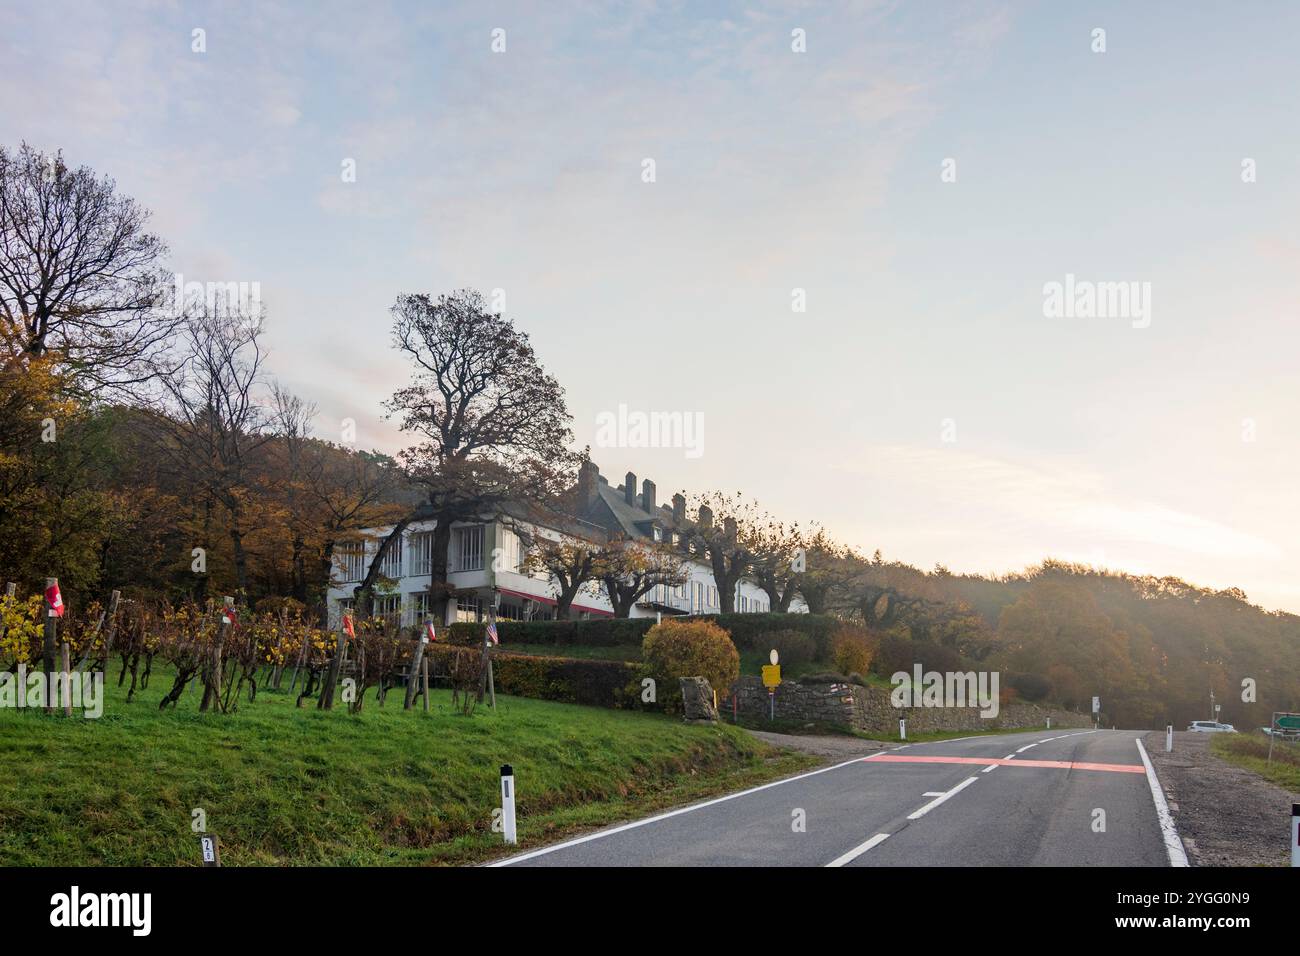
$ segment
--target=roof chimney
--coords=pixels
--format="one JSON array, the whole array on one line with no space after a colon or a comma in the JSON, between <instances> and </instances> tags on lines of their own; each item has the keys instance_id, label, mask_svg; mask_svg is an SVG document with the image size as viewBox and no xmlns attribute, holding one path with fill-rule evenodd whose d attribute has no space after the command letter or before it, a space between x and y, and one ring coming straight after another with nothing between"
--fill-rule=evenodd
<instances>
[{"instance_id":1,"label":"roof chimney","mask_svg":"<svg viewBox=\"0 0 1300 956\"><path fill-rule=\"evenodd\" d=\"M586 460L580 466L578 474L578 494L580 507L585 510L595 503L598 495L599 479L599 467L593 462Z\"/></svg>"},{"instance_id":2,"label":"roof chimney","mask_svg":"<svg viewBox=\"0 0 1300 956\"><path fill-rule=\"evenodd\" d=\"M648 479L642 480L642 508L647 512L653 514L656 508L656 488L655 483Z\"/></svg>"},{"instance_id":3,"label":"roof chimney","mask_svg":"<svg viewBox=\"0 0 1300 956\"><path fill-rule=\"evenodd\" d=\"M729 516L724 519L724 526L726 538L730 541L735 542L737 535L737 523L735 518Z\"/></svg>"},{"instance_id":4,"label":"roof chimney","mask_svg":"<svg viewBox=\"0 0 1300 956\"><path fill-rule=\"evenodd\" d=\"M679 493L672 496L672 511L675 523L680 525L685 523L685 515L686 499Z\"/></svg>"},{"instance_id":5,"label":"roof chimney","mask_svg":"<svg viewBox=\"0 0 1300 956\"><path fill-rule=\"evenodd\" d=\"M711 529L713 516L712 510L706 505L701 504L698 510L698 524L704 529Z\"/></svg>"},{"instance_id":6,"label":"roof chimney","mask_svg":"<svg viewBox=\"0 0 1300 956\"><path fill-rule=\"evenodd\" d=\"M630 506L636 506L636 485L637 477L633 472L629 471L625 476L624 491L625 502Z\"/></svg>"}]
</instances>

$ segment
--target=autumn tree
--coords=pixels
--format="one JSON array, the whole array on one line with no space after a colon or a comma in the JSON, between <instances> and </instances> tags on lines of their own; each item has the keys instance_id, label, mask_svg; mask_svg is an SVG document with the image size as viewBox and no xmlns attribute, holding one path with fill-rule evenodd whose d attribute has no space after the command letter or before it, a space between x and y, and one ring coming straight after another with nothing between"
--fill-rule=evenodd
<instances>
[{"instance_id":1,"label":"autumn tree","mask_svg":"<svg viewBox=\"0 0 1300 956\"><path fill-rule=\"evenodd\" d=\"M666 545L620 539L612 542L605 559L600 578L612 606L615 618L628 618L634 605L645 595L661 585L672 589L686 583L688 575L681 553Z\"/></svg>"},{"instance_id":2,"label":"autumn tree","mask_svg":"<svg viewBox=\"0 0 1300 956\"><path fill-rule=\"evenodd\" d=\"M592 586L605 572L612 553L604 540L589 540L568 536L551 537L522 530L517 531L526 549L519 571L524 574L547 573L554 583L556 591L556 619L571 619L573 601L583 589L592 590Z\"/></svg>"},{"instance_id":3,"label":"autumn tree","mask_svg":"<svg viewBox=\"0 0 1300 956\"><path fill-rule=\"evenodd\" d=\"M385 405L391 415L399 415L402 429L420 438L419 443L403 451L400 460L425 493L435 525L433 533L430 584L432 610L436 618L444 620L451 589L447 586L452 523L495 515L507 501L554 499L570 482L581 456L567 449L573 438L563 388L542 367L527 336L503 315L489 312L480 294L470 289L435 297L425 294L400 295L393 308L395 345L415 369L410 385L397 391Z\"/></svg>"},{"instance_id":4,"label":"autumn tree","mask_svg":"<svg viewBox=\"0 0 1300 956\"><path fill-rule=\"evenodd\" d=\"M696 498L697 520L685 533L687 548L709 561L717 591L722 613L734 613L736 588L739 581L751 572L754 561L759 557L758 544L755 529L762 526L766 519L755 504L743 501L740 496L715 492Z\"/></svg>"},{"instance_id":5,"label":"autumn tree","mask_svg":"<svg viewBox=\"0 0 1300 956\"><path fill-rule=\"evenodd\" d=\"M162 428L158 447L177 471L190 479L205 511L200 546L209 547L209 537L218 526L212 509L221 509L223 532L232 547L236 587L243 600L248 591L248 558L244 539L251 529L256 496L253 480L259 451L274 437L266 428L270 417L260 395L265 351L261 341L262 322L229 305L190 315L183 327L177 365L160 379L166 402L157 419Z\"/></svg>"},{"instance_id":6,"label":"autumn tree","mask_svg":"<svg viewBox=\"0 0 1300 956\"><path fill-rule=\"evenodd\" d=\"M167 247L147 229L150 213L134 200L118 193L115 182L85 167L69 168L60 154L43 153L24 143L14 152L0 147L0 317L22 332L22 350L32 356L52 355L84 394L105 386L132 386L151 378L157 368L153 363L179 323L177 311L164 308L168 280L160 265Z\"/></svg>"}]
</instances>

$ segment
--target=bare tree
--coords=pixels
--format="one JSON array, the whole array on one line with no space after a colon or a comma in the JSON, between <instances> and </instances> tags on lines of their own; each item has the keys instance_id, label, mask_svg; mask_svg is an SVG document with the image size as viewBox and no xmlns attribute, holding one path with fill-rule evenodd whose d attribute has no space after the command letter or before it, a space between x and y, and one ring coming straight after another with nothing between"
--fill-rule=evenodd
<instances>
[{"instance_id":1,"label":"bare tree","mask_svg":"<svg viewBox=\"0 0 1300 956\"><path fill-rule=\"evenodd\" d=\"M97 177L88 167L67 168L61 154L43 154L25 143L14 153L0 147L0 315L22 331L24 350L33 355L54 353L84 388L135 385L155 374L152 362L179 324L179 316L162 308L167 286L160 262L168 250L160 239L146 230L150 213L129 197L118 195L113 179Z\"/></svg>"},{"instance_id":2,"label":"bare tree","mask_svg":"<svg viewBox=\"0 0 1300 956\"><path fill-rule=\"evenodd\" d=\"M227 530L233 548L237 588L242 600L248 585L247 557L244 545L251 494L252 465L257 451L274 436L266 427L270 417L258 397L265 352L260 340L261 323L232 309L219 308L189 317L182 329L179 365L161 378L166 404L158 418L162 428L161 450L194 488L224 509L228 517Z\"/></svg>"},{"instance_id":3,"label":"bare tree","mask_svg":"<svg viewBox=\"0 0 1300 956\"><path fill-rule=\"evenodd\" d=\"M469 289L433 298L425 294L401 295L393 308L395 344L416 367L412 382L385 404L391 414L401 415L402 429L423 437L422 443L401 453L403 462L425 491L436 523L433 533L430 584L432 610L443 620L451 591L447 584L452 522L479 519L498 513L505 502L516 500L551 500L567 487L582 455L567 449L573 438L562 387L540 366L528 337L503 316L489 312L480 294Z\"/></svg>"}]
</instances>

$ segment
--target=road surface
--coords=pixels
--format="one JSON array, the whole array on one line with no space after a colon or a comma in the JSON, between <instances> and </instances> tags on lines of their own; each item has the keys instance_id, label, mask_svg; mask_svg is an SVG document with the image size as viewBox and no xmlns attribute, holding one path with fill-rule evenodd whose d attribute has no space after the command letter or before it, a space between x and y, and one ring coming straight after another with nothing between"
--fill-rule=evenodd
<instances>
[{"instance_id":1,"label":"road surface","mask_svg":"<svg viewBox=\"0 0 1300 956\"><path fill-rule=\"evenodd\" d=\"M1187 865L1183 849L1138 741L1144 732L1042 730L901 746L723 797L503 859L493 865L560 866L1158 866Z\"/></svg>"}]
</instances>

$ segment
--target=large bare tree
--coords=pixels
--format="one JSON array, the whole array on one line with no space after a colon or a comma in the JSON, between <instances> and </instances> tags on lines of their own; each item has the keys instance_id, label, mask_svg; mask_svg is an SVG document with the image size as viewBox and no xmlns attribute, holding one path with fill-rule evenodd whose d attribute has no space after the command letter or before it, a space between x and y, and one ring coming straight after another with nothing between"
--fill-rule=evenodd
<instances>
[{"instance_id":1,"label":"large bare tree","mask_svg":"<svg viewBox=\"0 0 1300 956\"><path fill-rule=\"evenodd\" d=\"M390 414L401 416L401 428L424 439L402 453L401 460L426 493L436 525L433 533L430 584L432 610L441 620L451 594L447 583L452 522L491 517L509 500L552 501L570 482L582 455L569 450L573 437L563 389L540 365L528 337L507 318L488 311L481 295L471 289L435 297L425 294L400 295L393 308L395 345L415 366L411 384L397 391L386 405Z\"/></svg>"},{"instance_id":2,"label":"large bare tree","mask_svg":"<svg viewBox=\"0 0 1300 956\"><path fill-rule=\"evenodd\" d=\"M183 327L178 354L181 363L161 378L166 403L158 420L164 429L160 449L203 499L202 506L217 505L226 513L226 529L234 555L236 584L241 596L247 593L248 571L244 538L248 531L253 490L251 485L258 452L273 436L268 409L262 403L262 371L266 354L260 338L262 323L232 308L220 308L189 316Z\"/></svg>"},{"instance_id":3,"label":"large bare tree","mask_svg":"<svg viewBox=\"0 0 1300 956\"><path fill-rule=\"evenodd\" d=\"M33 355L55 354L83 390L137 384L155 373L152 361L169 339L180 321L178 311L164 308L168 278L159 265L167 250L163 242L147 230L150 213L130 197L119 195L114 180L97 176L89 167L68 168L60 154L43 153L24 143L16 152L0 148L0 315L22 331L24 350Z\"/></svg>"}]
</instances>

